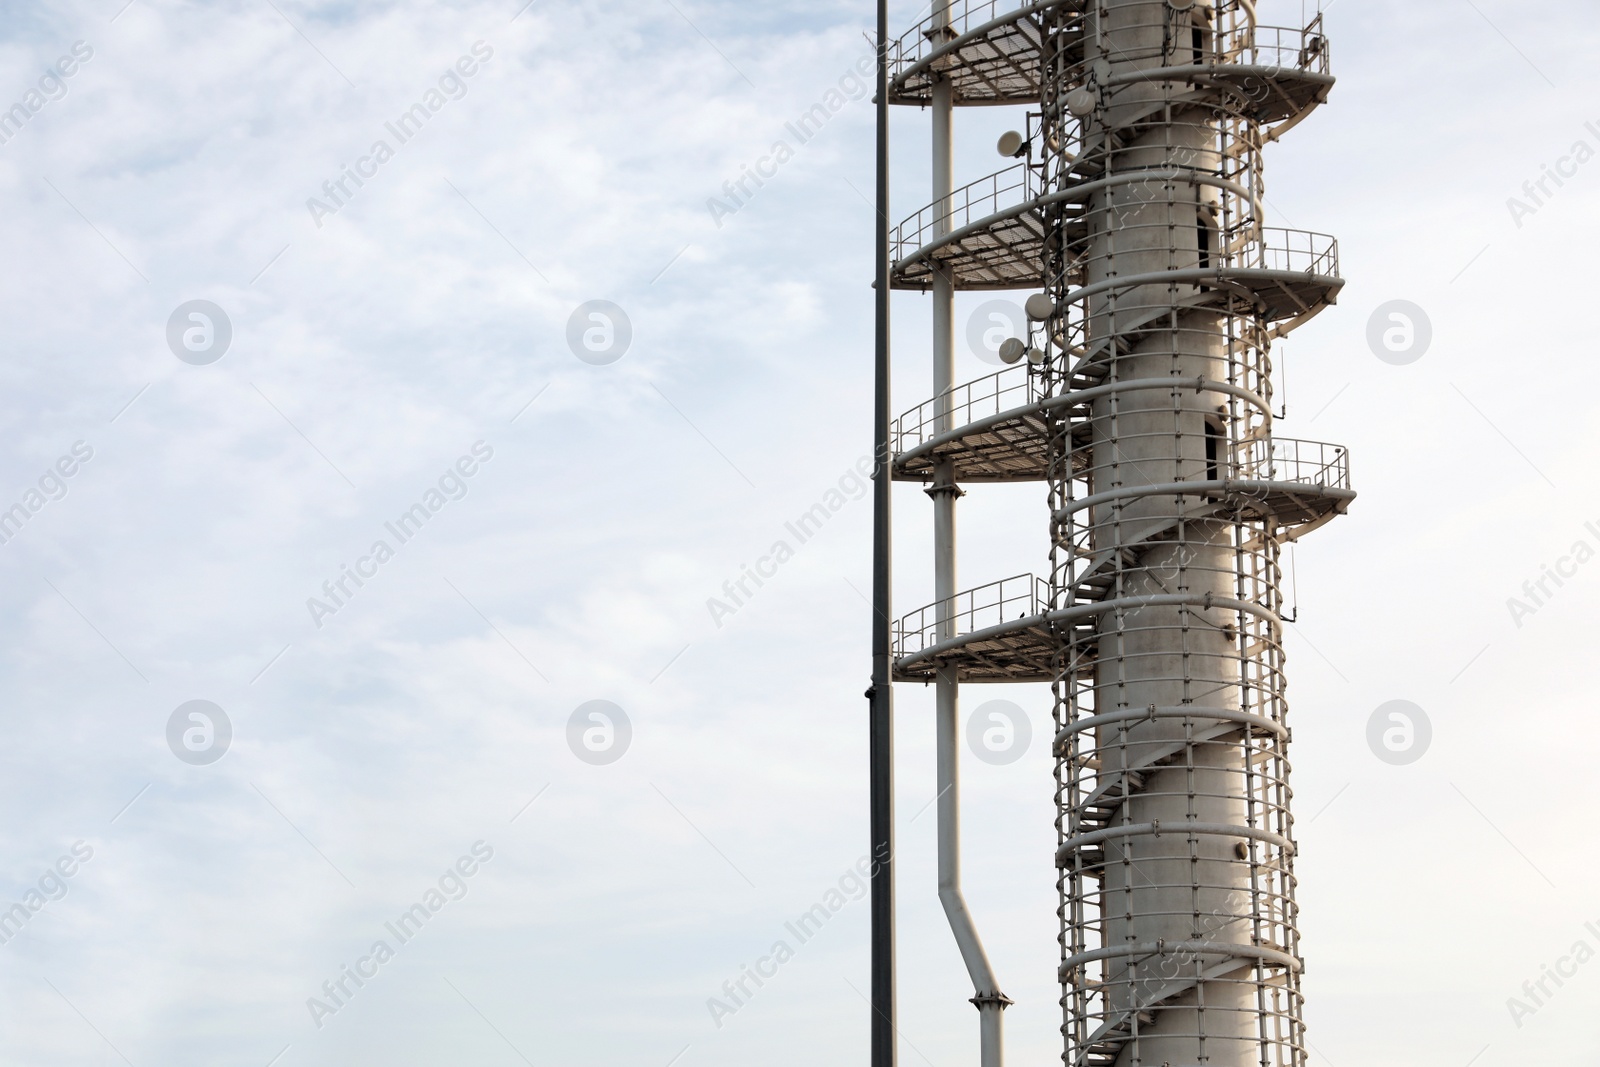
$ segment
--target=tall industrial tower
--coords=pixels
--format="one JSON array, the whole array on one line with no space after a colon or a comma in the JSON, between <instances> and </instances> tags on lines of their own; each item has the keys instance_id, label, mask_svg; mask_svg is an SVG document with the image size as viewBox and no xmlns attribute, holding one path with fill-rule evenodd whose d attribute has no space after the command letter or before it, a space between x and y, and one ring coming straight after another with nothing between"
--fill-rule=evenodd
<instances>
[{"instance_id":1,"label":"tall industrial tower","mask_svg":"<svg viewBox=\"0 0 1600 1067\"><path fill-rule=\"evenodd\" d=\"M895 421L887 444L894 478L923 481L932 500L935 547L934 601L894 626L893 678L937 686L939 893L974 985L984 1067L1000 1067L1004 997L960 892L957 693L968 683L1045 681L1053 690L1063 1060L1070 1067L1295 1067L1305 1064L1283 649L1282 547L1344 511L1354 497L1344 448L1275 436L1272 343L1332 304L1342 284L1332 237L1266 226L1262 151L1324 102L1333 83L1320 14L1302 29L1260 26L1250 0L935 0L931 15L886 48L887 101L932 111L933 190L929 203L890 234L889 284L932 293L932 398ZM1042 481L1048 497L1050 570L960 592L956 578L956 510L965 487L1008 481ZM1000 351L1013 368L958 386L953 375L956 290L1026 290L1027 326ZM953 109L973 105L1026 105L1026 131L1001 138L1000 151L1021 162L958 189L952 172Z\"/></svg>"}]
</instances>

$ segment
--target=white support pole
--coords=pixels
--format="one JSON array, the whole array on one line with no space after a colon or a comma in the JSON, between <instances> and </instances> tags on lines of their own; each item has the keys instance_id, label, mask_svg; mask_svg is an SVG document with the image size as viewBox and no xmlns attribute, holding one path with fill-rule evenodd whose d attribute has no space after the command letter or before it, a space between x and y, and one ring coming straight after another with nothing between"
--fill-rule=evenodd
<instances>
[{"instance_id":1,"label":"white support pole","mask_svg":"<svg viewBox=\"0 0 1600 1067\"><path fill-rule=\"evenodd\" d=\"M941 666L936 677L936 734L939 897L976 992L972 999L980 1013L980 1067L1002 1067L1002 1011L1010 1002L1001 992L962 894L960 872L959 727L958 681L955 666ZM949 460L938 463L929 492L934 504L934 551L938 633L940 640L955 636L954 599L956 591L956 502L960 495ZM951 391L954 386L954 286L949 273L936 267L933 273L933 391L935 398L936 433L951 429ZM951 83L941 79L933 85L932 118L932 168L937 237L950 232L950 199L953 189L953 99ZM938 5L938 26L948 26L949 2L945 0Z\"/></svg>"}]
</instances>

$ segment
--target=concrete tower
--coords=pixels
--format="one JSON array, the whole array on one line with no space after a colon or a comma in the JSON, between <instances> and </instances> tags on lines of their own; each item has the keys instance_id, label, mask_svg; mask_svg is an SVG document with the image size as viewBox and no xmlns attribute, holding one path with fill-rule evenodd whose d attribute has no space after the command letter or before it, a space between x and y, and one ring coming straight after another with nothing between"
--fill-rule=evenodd
<instances>
[{"instance_id":1,"label":"concrete tower","mask_svg":"<svg viewBox=\"0 0 1600 1067\"><path fill-rule=\"evenodd\" d=\"M937 684L941 897L974 984L984 1067L1001 1063L1000 1013L1006 1005L960 894L956 727L959 685L977 682L1049 681L1054 697L1064 1062L1074 1067L1298 1067L1305 1062L1295 904L1279 560L1282 546L1344 511L1353 496L1343 448L1274 436L1272 343L1332 303L1341 285L1333 238L1265 226L1262 150L1324 102L1333 83L1320 17L1295 30L1260 26L1250 0L1073 0L943 3L891 48L890 100L932 109L934 199L893 233L892 284L933 294L933 397L894 424L894 475L926 482L935 508L935 600L896 627L895 678ZM964 484L1036 479L1048 488L1050 570L959 593L955 581L955 508ZM1026 289L1027 326L1000 353L1015 368L957 387L953 377L953 293L965 289ZM951 175L952 108L972 104L1027 104L1026 133L1002 138L1001 151L1024 161L959 189Z\"/></svg>"}]
</instances>

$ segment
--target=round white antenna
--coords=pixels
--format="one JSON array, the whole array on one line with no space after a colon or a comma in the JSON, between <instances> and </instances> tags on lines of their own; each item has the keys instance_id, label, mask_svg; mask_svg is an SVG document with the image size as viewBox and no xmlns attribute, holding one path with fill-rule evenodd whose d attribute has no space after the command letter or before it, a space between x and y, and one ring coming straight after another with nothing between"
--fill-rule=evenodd
<instances>
[{"instance_id":1,"label":"round white antenna","mask_svg":"<svg viewBox=\"0 0 1600 1067\"><path fill-rule=\"evenodd\" d=\"M1039 347L1033 347L1028 349L1027 354L1028 363L1035 365L1039 365L1043 363L1045 359L1045 354Z\"/></svg>"},{"instance_id":2,"label":"round white antenna","mask_svg":"<svg viewBox=\"0 0 1600 1067\"><path fill-rule=\"evenodd\" d=\"M998 354L1000 359L1008 365L1017 363L1024 355L1027 347L1024 342L1016 338L1008 338L1001 344Z\"/></svg>"},{"instance_id":3,"label":"round white antenna","mask_svg":"<svg viewBox=\"0 0 1600 1067\"><path fill-rule=\"evenodd\" d=\"M1029 296L1025 302L1024 308L1027 316L1031 321L1040 322L1048 320L1055 310L1054 302L1048 294L1042 293L1037 293Z\"/></svg>"},{"instance_id":4,"label":"round white antenna","mask_svg":"<svg viewBox=\"0 0 1600 1067\"><path fill-rule=\"evenodd\" d=\"M1068 93L1065 100L1068 111L1074 116L1081 119L1088 116L1094 112L1097 102L1095 94L1088 89L1078 88Z\"/></svg>"},{"instance_id":5,"label":"round white antenna","mask_svg":"<svg viewBox=\"0 0 1600 1067\"><path fill-rule=\"evenodd\" d=\"M1000 137L997 144L997 150L1000 155L1006 157L1018 157L1024 153L1026 142L1021 133L1013 130L1003 133Z\"/></svg>"}]
</instances>

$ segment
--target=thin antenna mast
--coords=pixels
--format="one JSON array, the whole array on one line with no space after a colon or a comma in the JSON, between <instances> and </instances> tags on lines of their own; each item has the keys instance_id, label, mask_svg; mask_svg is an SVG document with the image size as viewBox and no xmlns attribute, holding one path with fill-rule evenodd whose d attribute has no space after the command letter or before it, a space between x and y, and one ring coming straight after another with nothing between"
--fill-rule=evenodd
<instances>
[{"instance_id":1,"label":"thin antenna mast","mask_svg":"<svg viewBox=\"0 0 1600 1067\"><path fill-rule=\"evenodd\" d=\"M874 487L872 663L869 721L871 877L871 1067L896 1067L896 1021L894 835L894 741L891 666L891 516L892 456L890 445L890 299L888 145L888 29L887 0L878 0L877 11L875 284Z\"/></svg>"}]
</instances>

